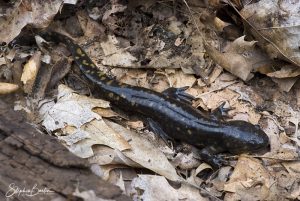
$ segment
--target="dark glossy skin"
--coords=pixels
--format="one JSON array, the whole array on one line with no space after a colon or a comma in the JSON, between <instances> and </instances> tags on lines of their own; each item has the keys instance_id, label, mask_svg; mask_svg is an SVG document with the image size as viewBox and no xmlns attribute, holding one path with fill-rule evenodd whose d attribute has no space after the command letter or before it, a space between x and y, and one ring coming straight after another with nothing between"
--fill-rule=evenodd
<instances>
[{"instance_id":1,"label":"dark glossy skin","mask_svg":"<svg viewBox=\"0 0 300 201\"><path fill-rule=\"evenodd\" d=\"M102 97L121 108L128 110L135 111L144 115L150 118L157 123L164 132L173 139L185 142L199 148L204 148L200 152L200 156L207 162L211 164L215 167L219 167L224 160L214 155L221 152L229 152L234 154L238 154L248 152L254 152L264 148L269 144L269 140L267 136L259 127L244 121L232 121L228 122L220 121L203 116L199 110L184 102L164 94L153 91L145 88L127 85L110 78L100 71L82 49L69 38L63 35L52 33L41 34L44 38L55 41L65 43L72 55L76 63L87 78L98 86Z\"/></svg>"}]
</instances>

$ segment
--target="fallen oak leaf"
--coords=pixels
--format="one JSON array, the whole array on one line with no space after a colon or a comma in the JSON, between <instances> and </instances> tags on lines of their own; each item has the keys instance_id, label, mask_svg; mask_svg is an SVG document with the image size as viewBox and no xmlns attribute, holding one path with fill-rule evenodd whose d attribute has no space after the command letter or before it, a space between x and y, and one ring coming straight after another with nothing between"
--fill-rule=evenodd
<instances>
[{"instance_id":1,"label":"fallen oak leaf","mask_svg":"<svg viewBox=\"0 0 300 201\"><path fill-rule=\"evenodd\" d=\"M172 181L179 181L180 177L177 174L175 169L168 160L166 156L155 146L148 141L139 134L129 130L117 124L107 120L105 120L106 124L112 128L119 133L127 140L131 147L131 149L125 150L120 153L124 154L127 157L141 166L161 175Z\"/></svg>"},{"instance_id":2,"label":"fallen oak leaf","mask_svg":"<svg viewBox=\"0 0 300 201\"><path fill-rule=\"evenodd\" d=\"M11 11L9 15L0 19L1 28L0 31L0 42L10 43L15 37L19 35L22 29L28 24L32 25L37 28L43 28L49 25L51 21L59 10L64 2L63 0L46 0L48 1L30 0L32 1L27 1L19 3L20 2L16 3L15 8Z\"/></svg>"},{"instance_id":3,"label":"fallen oak leaf","mask_svg":"<svg viewBox=\"0 0 300 201\"><path fill-rule=\"evenodd\" d=\"M85 158L92 156L94 154L92 146L98 144L103 144L113 148L121 150L130 149L130 145L128 143L123 137L108 126L99 115L93 112L92 109L96 107L109 108L109 102L99 99L95 99L83 96L77 94L69 88L63 85L59 85L58 92L59 90L57 103L48 108L46 103L41 107L40 112L42 115L43 121L42 125L49 131L56 131L56 133L70 151L79 156Z\"/></svg>"},{"instance_id":4,"label":"fallen oak leaf","mask_svg":"<svg viewBox=\"0 0 300 201\"><path fill-rule=\"evenodd\" d=\"M92 172L104 180L108 180L110 176L110 171L115 170L113 169L127 168L127 166L118 164L106 165L102 165L102 166L95 164L94 163L91 167Z\"/></svg>"},{"instance_id":5,"label":"fallen oak leaf","mask_svg":"<svg viewBox=\"0 0 300 201\"><path fill-rule=\"evenodd\" d=\"M256 41L250 41L252 42L245 41L245 36L241 36L243 37L238 38L232 43L230 44L228 48L223 51L222 53L205 43L205 48L208 54L211 58L215 62L221 66L226 70L245 81L249 80L254 76L250 73L263 65L266 65L266 63L269 63L269 59L258 49L255 46Z\"/></svg>"},{"instance_id":6,"label":"fallen oak leaf","mask_svg":"<svg viewBox=\"0 0 300 201\"><path fill-rule=\"evenodd\" d=\"M160 176L152 175L138 175L138 177L133 180L131 184L131 190L130 194L133 196L134 200L143 200L147 201L156 200L177 200L204 201L208 201L209 199L204 197L200 194L199 189L195 188L190 185L185 184L181 184L181 187L177 189L173 188L164 177Z\"/></svg>"},{"instance_id":7,"label":"fallen oak leaf","mask_svg":"<svg viewBox=\"0 0 300 201\"><path fill-rule=\"evenodd\" d=\"M299 78L297 77L289 77L285 78L272 78L272 79L278 86L282 91L289 92L294 85L296 83Z\"/></svg>"},{"instance_id":8,"label":"fallen oak leaf","mask_svg":"<svg viewBox=\"0 0 300 201\"><path fill-rule=\"evenodd\" d=\"M243 19L250 27L248 29L254 37L258 40L260 45L267 53L271 58L278 58L283 59L293 64L298 67L300 66L299 45L299 22L298 12L300 4L298 2L294 2L275 0L261 0L261 1L250 4L245 5L241 12L237 11ZM230 5L232 3L229 1Z\"/></svg>"},{"instance_id":9,"label":"fallen oak leaf","mask_svg":"<svg viewBox=\"0 0 300 201\"><path fill-rule=\"evenodd\" d=\"M295 66L289 65L285 65L280 68L280 70L275 71L267 73L267 76L274 78L281 78L296 77L300 75L300 68L299 68Z\"/></svg>"},{"instance_id":10,"label":"fallen oak leaf","mask_svg":"<svg viewBox=\"0 0 300 201\"><path fill-rule=\"evenodd\" d=\"M225 200L229 199L230 200L237 200L241 199L252 200L264 200L268 197L270 192L270 188L272 184L272 181L268 171L265 168L257 159L251 158L246 157L242 155L239 159L231 176L229 181L224 184L224 191L232 192L225 195Z\"/></svg>"}]
</instances>

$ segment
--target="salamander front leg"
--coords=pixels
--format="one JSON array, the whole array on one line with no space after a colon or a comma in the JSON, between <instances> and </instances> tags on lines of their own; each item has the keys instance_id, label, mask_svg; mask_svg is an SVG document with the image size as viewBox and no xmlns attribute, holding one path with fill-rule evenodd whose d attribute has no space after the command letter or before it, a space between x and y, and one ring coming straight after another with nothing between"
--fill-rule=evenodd
<instances>
[{"instance_id":1,"label":"salamander front leg","mask_svg":"<svg viewBox=\"0 0 300 201\"><path fill-rule=\"evenodd\" d=\"M192 102L195 98L195 97L185 92L189 87L187 86L179 88L177 88L171 87L167 89L162 92L163 94L171 97L183 102L190 104L192 104Z\"/></svg>"},{"instance_id":2,"label":"salamander front leg","mask_svg":"<svg viewBox=\"0 0 300 201\"><path fill-rule=\"evenodd\" d=\"M203 161L204 161L211 165L214 169L218 169L223 165L229 164L228 163L228 161L227 161L222 157L216 154L220 153L224 151L224 149L220 147L216 147L211 146L207 147L206 147L201 150L200 149L199 155Z\"/></svg>"},{"instance_id":3,"label":"salamander front leg","mask_svg":"<svg viewBox=\"0 0 300 201\"><path fill-rule=\"evenodd\" d=\"M228 112L234 108L224 108L224 106L226 103L227 102L223 102L222 104L215 109L214 109L210 115L211 118L215 120L225 120L223 119L228 117Z\"/></svg>"}]
</instances>

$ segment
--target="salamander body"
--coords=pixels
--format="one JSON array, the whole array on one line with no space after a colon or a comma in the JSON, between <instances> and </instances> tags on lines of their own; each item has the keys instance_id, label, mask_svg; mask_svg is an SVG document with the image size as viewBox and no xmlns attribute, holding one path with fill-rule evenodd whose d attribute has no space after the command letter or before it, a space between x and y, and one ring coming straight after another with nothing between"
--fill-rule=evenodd
<instances>
[{"instance_id":1,"label":"salamander body","mask_svg":"<svg viewBox=\"0 0 300 201\"><path fill-rule=\"evenodd\" d=\"M92 82L98 86L101 96L119 107L128 110L135 111L148 117L164 132L170 137L176 140L182 141L201 149L200 154L202 159L216 167L219 167L223 161L216 154L222 152L229 152L234 154L238 154L248 152L254 152L263 149L269 144L269 140L267 136L259 127L244 121L231 121L227 122L203 116L201 112L187 103L179 100L167 94L160 93L144 88L121 83L109 77L99 70L83 50L68 37L54 32L41 34L45 39L64 43L74 58L74 60L86 77Z\"/></svg>"}]
</instances>

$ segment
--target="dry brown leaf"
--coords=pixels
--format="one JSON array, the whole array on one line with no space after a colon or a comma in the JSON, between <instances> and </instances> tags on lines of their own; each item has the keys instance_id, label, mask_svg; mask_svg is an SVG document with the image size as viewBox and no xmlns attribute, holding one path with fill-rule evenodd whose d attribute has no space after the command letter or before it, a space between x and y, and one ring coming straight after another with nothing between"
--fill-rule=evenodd
<instances>
[{"instance_id":1,"label":"dry brown leaf","mask_svg":"<svg viewBox=\"0 0 300 201\"><path fill-rule=\"evenodd\" d=\"M141 121L128 121L127 124L130 128L132 128L136 130L140 130L144 128L145 127L143 122Z\"/></svg>"},{"instance_id":2,"label":"dry brown leaf","mask_svg":"<svg viewBox=\"0 0 300 201\"><path fill-rule=\"evenodd\" d=\"M279 131L280 131L277 123L274 119L268 118L267 118L265 122L266 126L263 128L264 132L268 135L270 143L271 152L275 152L279 150L281 146L281 144L279 138Z\"/></svg>"},{"instance_id":3,"label":"dry brown leaf","mask_svg":"<svg viewBox=\"0 0 300 201\"><path fill-rule=\"evenodd\" d=\"M196 79L194 75L188 75L184 73L181 71L174 71L176 72L168 75L168 78L170 81L171 88L172 87L178 88L187 86L191 87L196 81Z\"/></svg>"},{"instance_id":4,"label":"dry brown leaf","mask_svg":"<svg viewBox=\"0 0 300 201\"><path fill-rule=\"evenodd\" d=\"M267 73L267 76L274 78L281 78L294 77L298 77L296 76L300 75L300 69L295 66L287 65L288 66L283 66L279 69L281 70L270 72L271 73Z\"/></svg>"},{"instance_id":5,"label":"dry brown leaf","mask_svg":"<svg viewBox=\"0 0 300 201\"><path fill-rule=\"evenodd\" d=\"M0 57L0 66L7 64L5 57Z\"/></svg>"},{"instance_id":6,"label":"dry brown leaf","mask_svg":"<svg viewBox=\"0 0 300 201\"><path fill-rule=\"evenodd\" d=\"M299 156L297 153L297 152L296 148L290 145L286 144L283 145L277 150L273 152L269 152L263 155L263 160L269 164L276 164L280 162L289 161L299 161Z\"/></svg>"},{"instance_id":7,"label":"dry brown leaf","mask_svg":"<svg viewBox=\"0 0 300 201\"><path fill-rule=\"evenodd\" d=\"M239 100L237 100L239 96L237 93L231 90L226 88L226 89L219 91L215 92L207 93L200 94L200 97L203 102L208 109L214 109L216 108L224 102L229 102L229 105L235 105L235 103Z\"/></svg>"},{"instance_id":8,"label":"dry brown leaf","mask_svg":"<svg viewBox=\"0 0 300 201\"><path fill-rule=\"evenodd\" d=\"M191 60L189 58L185 57L177 56L173 56L173 50L169 49L170 50L163 51L159 53L160 54L156 56L153 52L147 52L149 53L145 56L148 58L151 58L151 60L149 64L148 65L153 68L179 68L183 66L189 66ZM162 49L161 47L160 49Z\"/></svg>"},{"instance_id":9,"label":"dry brown leaf","mask_svg":"<svg viewBox=\"0 0 300 201\"><path fill-rule=\"evenodd\" d=\"M70 134L70 129L64 133L69 133L69 136L61 136L58 138L62 140L67 144L70 151L81 157L89 157L89 162L91 163L100 165L101 167L109 165L110 170L101 176L109 177L109 171L115 167L110 165L117 165L116 168L118 168L118 165L141 168L142 167L147 168L157 173L162 175L171 180L178 181L179 179L174 167L170 164L168 160L160 150L149 142L138 134L128 130L122 126L106 120L104 124L109 126L109 129L114 129L109 133L118 133L129 142L131 149L126 151L119 151L120 147L115 146L116 142L105 141L106 131L104 134L103 125L93 125L96 123L98 124L103 122L100 122L95 120L84 125L86 127L80 131L83 134L79 134L76 138L77 133ZM103 146L99 146L102 144L106 145L117 149L113 149ZM96 129L97 133L93 130ZM101 128L100 130L96 128Z\"/></svg>"},{"instance_id":10,"label":"dry brown leaf","mask_svg":"<svg viewBox=\"0 0 300 201\"><path fill-rule=\"evenodd\" d=\"M228 89L232 90L240 95L238 99L244 101L245 101L256 107L263 104L264 100L263 99L256 91L249 87L245 85L241 82L228 86Z\"/></svg>"},{"instance_id":11,"label":"dry brown leaf","mask_svg":"<svg viewBox=\"0 0 300 201\"><path fill-rule=\"evenodd\" d=\"M105 121L108 125L123 136L127 140L131 147L131 149L122 151L124 155L141 166L151 170L154 172L159 174L173 181L179 181L180 179L176 172L175 168L172 166L164 154L159 150L157 146L155 146L149 142L146 138L141 137L141 135L137 133L131 131L115 123L109 121Z\"/></svg>"},{"instance_id":12,"label":"dry brown leaf","mask_svg":"<svg viewBox=\"0 0 300 201\"><path fill-rule=\"evenodd\" d=\"M23 71L21 78L21 80L24 84L24 90L26 93L30 93L32 90L33 85L37 75L39 69L41 64L41 53L42 52L38 51L34 53L34 54L25 65Z\"/></svg>"},{"instance_id":13,"label":"dry brown leaf","mask_svg":"<svg viewBox=\"0 0 300 201\"><path fill-rule=\"evenodd\" d=\"M98 108L93 108L92 111L98 114L103 117L108 118L120 116L118 114L109 108L104 108L96 107Z\"/></svg>"},{"instance_id":14,"label":"dry brown leaf","mask_svg":"<svg viewBox=\"0 0 300 201\"><path fill-rule=\"evenodd\" d=\"M127 168L127 166L118 164L107 165L103 165L93 164L91 167L91 169L94 174L98 176L104 180L109 180L110 176L110 172L115 169Z\"/></svg>"},{"instance_id":15,"label":"dry brown leaf","mask_svg":"<svg viewBox=\"0 0 300 201\"><path fill-rule=\"evenodd\" d=\"M204 181L208 184L207 185L205 189L215 196L217 197L221 197L224 192L224 186L226 182L229 178L233 170L232 170L233 168L229 166L225 166L221 168L218 171L217 177L210 177L208 180Z\"/></svg>"},{"instance_id":16,"label":"dry brown leaf","mask_svg":"<svg viewBox=\"0 0 300 201\"><path fill-rule=\"evenodd\" d=\"M129 158L123 154L123 153L116 149L113 149L109 147L101 145L94 145L93 148L94 155L92 157L88 158L89 162L93 164L97 164L101 166L110 165L122 165L128 167L142 168L144 166L142 166Z\"/></svg>"},{"instance_id":17,"label":"dry brown leaf","mask_svg":"<svg viewBox=\"0 0 300 201\"><path fill-rule=\"evenodd\" d=\"M110 16L115 13L122 12L127 8L127 6L119 4L118 1L111 1L112 4L110 9L107 9L104 14L102 20L102 22L107 24L110 25L111 25L112 22L110 20Z\"/></svg>"},{"instance_id":18,"label":"dry brown leaf","mask_svg":"<svg viewBox=\"0 0 300 201\"><path fill-rule=\"evenodd\" d=\"M273 58L282 58L295 64L300 66L300 60L299 43L300 23L298 10L300 9L300 5L298 1L290 2L292 1L270 0L262 0L256 3L246 5L241 11L241 15L253 26L251 32L260 43L260 46Z\"/></svg>"},{"instance_id":19,"label":"dry brown leaf","mask_svg":"<svg viewBox=\"0 0 300 201\"><path fill-rule=\"evenodd\" d=\"M289 78L272 78L273 81L278 84L279 87L282 91L289 92L294 85L297 81L300 78L296 77L291 77Z\"/></svg>"},{"instance_id":20,"label":"dry brown leaf","mask_svg":"<svg viewBox=\"0 0 300 201\"><path fill-rule=\"evenodd\" d=\"M73 132L65 132L63 128L62 131L68 136L59 136L59 139L68 145L69 150L78 156L84 158L90 157L94 155L94 151L93 146L98 144L107 146L111 147L115 149L124 150L132 148L125 139L117 132L113 129L108 126L102 119L95 119L85 124L79 129ZM74 137L77 137L78 141L74 141Z\"/></svg>"},{"instance_id":21,"label":"dry brown leaf","mask_svg":"<svg viewBox=\"0 0 300 201\"><path fill-rule=\"evenodd\" d=\"M276 195L277 194L277 196L273 196L275 200L293 200L298 197L298 193L297 192L299 188L299 178L293 176L283 169L278 169L280 170L276 172L275 177L277 185L274 185L272 193Z\"/></svg>"},{"instance_id":22,"label":"dry brown leaf","mask_svg":"<svg viewBox=\"0 0 300 201\"><path fill-rule=\"evenodd\" d=\"M234 120L243 120L251 123L257 125L261 117L262 116L258 113L251 107L243 102L235 102L235 104L234 105L230 105L235 109L229 112L229 114L234 117L231 118Z\"/></svg>"},{"instance_id":23,"label":"dry brown leaf","mask_svg":"<svg viewBox=\"0 0 300 201\"><path fill-rule=\"evenodd\" d=\"M295 129L294 133L290 136L289 135L289 139L293 141L299 146L300 146L300 140L298 139L299 125L300 117L300 113L298 110L294 109L293 109L291 105L282 101L276 100L278 101L274 102L275 106L276 106L274 112L276 116L283 117L285 118L281 118L282 127L289 126L290 123L294 124L295 128Z\"/></svg>"},{"instance_id":24,"label":"dry brown leaf","mask_svg":"<svg viewBox=\"0 0 300 201\"><path fill-rule=\"evenodd\" d=\"M296 178L300 179L300 171L299 173L300 167L300 161L295 161L297 162L293 162L283 163L283 165L292 177L296 177Z\"/></svg>"},{"instance_id":25,"label":"dry brown leaf","mask_svg":"<svg viewBox=\"0 0 300 201\"><path fill-rule=\"evenodd\" d=\"M88 160L91 164L106 165L110 164L111 165L117 164L121 164L121 163L117 155L117 154L114 149L106 146L100 145L95 145L93 148L94 155L88 158Z\"/></svg>"},{"instance_id":26,"label":"dry brown leaf","mask_svg":"<svg viewBox=\"0 0 300 201\"><path fill-rule=\"evenodd\" d=\"M172 160L172 164L176 167L178 167L182 170L187 170L195 168L199 166L200 164L199 160L196 159L194 154L192 152L188 154L183 153L179 152Z\"/></svg>"},{"instance_id":27,"label":"dry brown leaf","mask_svg":"<svg viewBox=\"0 0 300 201\"><path fill-rule=\"evenodd\" d=\"M264 65L269 62L269 59L258 49L255 46L256 41L249 42L244 40L245 36L241 36L243 37L238 38L225 49L223 53L220 52L208 45L205 46L207 52L210 57L218 64L228 71L245 81L250 79L254 76L250 73L253 71L260 67L258 66Z\"/></svg>"},{"instance_id":28,"label":"dry brown leaf","mask_svg":"<svg viewBox=\"0 0 300 201\"><path fill-rule=\"evenodd\" d=\"M230 23L225 22L220 19L221 18L215 17L214 16L213 23L217 31L222 32L224 28L230 25Z\"/></svg>"},{"instance_id":29,"label":"dry brown leaf","mask_svg":"<svg viewBox=\"0 0 300 201\"><path fill-rule=\"evenodd\" d=\"M297 104L299 108L300 106L300 80L298 80L294 86L296 98L297 100Z\"/></svg>"},{"instance_id":30,"label":"dry brown leaf","mask_svg":"<svg viewBox=\"0 0 300 201\"><path fill-rule=\"evenodd\" d=\"M19 86L15 84L9 83L0 82L0 93L1 95L6 94L12 93L16 91L19 87Z\"/></svg>"},{"instance_id":31,"label":"dry brown leaf","mask_svg":"<svg viewBox=\"0 0 300 201\"><path fill-rule=\"evenodd\" d=\"M84 201L113 201L115 200L109 199L104 199L100 197L97 196L94 190L79 191L79 188L77 188L74 190L76 191L71 194L75 197L81 198Z\"/></svg>"},{"instance_id":32,"label":"dry brown leaf","mask_svg":"<svg viewBox=\"0 0 300 201\"><path fill-rule=\"evenodd\" d=\"M104 34L105 28L102 24L100 24L96 21L90 18L87 13L83 11L80 11L76 13L80 24L80 26L84 32L84 36L87 38L93 38L98 36L102 34Z\"/></svg>"},{"instance_id":33,"label":"dry brown leaf","mask_svg":"<svg viewBox=\"0 0 300 201\"><path fill-rule=\"evenodd\" d=\"M98 107L109 108L109 102L99 99L88 98L77 94L69 88L63 85L59 85L58 101L48 109L45 103L40 110L41 115L43 115L43 126L49 131L57 131L55 135L59 135L59 139L63 141L69 149L71 151L77 155L84 158L92 156L94 154L92 146L98 144L102 144L121 150L129 149L131 147L128 143L122 136L107 125L105 123L100 116L92 111L93 108Z\"/></svg>"},{"instance_id":34,"label":"dry brown leaf","mask_svg":"<svg viewBox=\"0 0 300 201\"><path fill-rule=\"evenodd\" d=\"M257 159L250 158L241 156L238 161L233 173L228 182L224 186L224 190L232 193L227 193L224 200L239 200L243 199L248 200L262 200L266 199L269 195L269 189L272 185L272 181L270 176L268 172Z\"/></svg>"},{"instance_id":35,"label":"dry brown leaf","mask_svg":"<svg viewBox=\"0 0 300 201\"><path fill-rule=\"evenodd\" d=\"M130 192L134 200L142 200L146 201L161 200L180 200L199 201L210 200L207 198L205 198L200 195L199 190L191 186L184 184L182 184L180 188L176 189L169 185L168 181L164 177L152 175L140 175L133 180L131 184L132 188Z\"/></svg>"},{"instance_id":36,"label":"dry brown leaf","mask_svg":"<svg viewBox=\"0 0 300 201\"><path fill-rule=\"evenodd\" d=\"M65 128L67 125L72 126L78 129L84 124L89 122L94 119L98 119L102 117L91 111L93 108L97 107L110 108L109 102L99 99L95 99L83 96L77 94L72 90L68 87L64 85L58 85L58 97L57 104L51 105L51 109L47 108L46 112L42 106L40 111L43 116L43 125L50 131L54 131L58 129Z\"/></svg>"},{"instance_id":37,"label":"dry brown leaf","mask_svg":"<svg viewBox=\"0 0 300 201\"><path fill-rule=\"evenodd\" d=\"M119 67L133 67L137 65L136 63L137 59L137 58L132 55L127 51L124 48L118 47L118 41L116 37L112 35L109 35L107 41L101 43L101 46L103 50L104 54L105 57L103 58L102 63L103 65Z\"/></svg>"},{"instance_id":38,"label":"dry brown leaf","mask_svg":"<svg viewBox=\"0 0 300 201\"><path fill-rule=\"evenodd\" d=\"M16 3L15 7L10 14L4 18L0 18L1 29L0 30L0 42L4 42L8 43L12 41L16 36L18 36L21 31L25 26L29 24L35 27L39 28L43 28L48 26L55 15L59 10L64 1L62 0L47 0L42 2L38 0L25 1L27 2Z\"/></svg>"}]
</instances>

